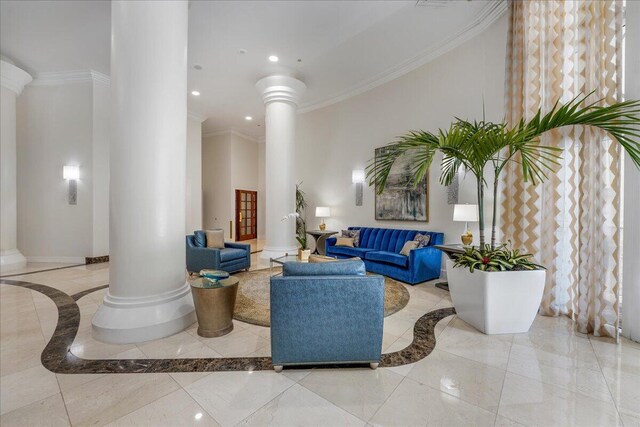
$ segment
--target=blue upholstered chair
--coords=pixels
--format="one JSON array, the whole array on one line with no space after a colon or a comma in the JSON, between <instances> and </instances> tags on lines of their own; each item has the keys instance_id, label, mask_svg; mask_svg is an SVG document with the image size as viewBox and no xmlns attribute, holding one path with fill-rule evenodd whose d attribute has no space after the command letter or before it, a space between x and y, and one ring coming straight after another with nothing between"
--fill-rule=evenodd
<instances>
[{"instance_id":1,"label":"blue upholstered chair","mask_svg":"<svg viewBox=\"0 0 640 427\"><path fill-rule=\"evenodd\" d=\"M442 252L432 246L444 243L444 233L401 229L391 229L364 227L349 227L349 230L360 230L358 247L349 247L335 246L337 238L326 238L326 255L336 257L340 259L359 257L364 261L367 271L387 276L412 285L440 277ZM429 235L430 239L428 246L418 249L411 250L409 256L404 256L399 253L406 241L413 240L418 233Z\"/></svg>"},{"instance_id":2,"label":"blue upholstered chair","mask_svg":"<svg viewBox=\"0 0 640 427\"><path fill-rule=\"evenodd\" d=\"M250 253L250 244L235 243L225 242L225 249L206 248L206 240L203 245L200 239L200 246L197 244L195 235L186 235L186 256L187 270L190 272L198 272L203 269L209 269L222 270L231 273L244 270L248 271L251 264Z\"/></svg>"},{"instance_id":3,"label":"blue upholstered chair","mask_svg":"<svg viewBox=\"0 0 640 427\"><path fill-rule=\"evenodd\" d=\"M364 264L361 260L323 263L284 263L282 275L271 277L270 298L272 364L278 373L285 365L309 365L343 363L369 363L374 370L380 361L382 344L384 309L384 277L376 275L366 276Z\"/></svg>"}]
</instances>

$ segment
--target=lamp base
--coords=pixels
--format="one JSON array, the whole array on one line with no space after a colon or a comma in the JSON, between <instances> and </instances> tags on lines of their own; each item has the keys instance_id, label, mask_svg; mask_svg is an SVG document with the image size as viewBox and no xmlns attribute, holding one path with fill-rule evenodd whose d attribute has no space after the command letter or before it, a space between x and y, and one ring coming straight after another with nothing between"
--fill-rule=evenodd
<instances>
[{"instance_id":1,"label":"lamp base","mask_svg":"<svg viewBox=\"0 0 640 427\"><path fill-rule=\"evenodd\" d=\"M323 221L319 226L319 228L321 231L325 231L326 227L326 226Z\"/></svg>"},{"instance_id":2,"label":"lamp base","mask_svg":"<svg viewBox=\"0 0 640 427\"><path fill-rule=\"evenodd\" d=\"M472 244L473 240L473 235L471 234L464 234L462 235L461 236L461 240L464 246L469 246Z\"/></svg>"}]
</instances>

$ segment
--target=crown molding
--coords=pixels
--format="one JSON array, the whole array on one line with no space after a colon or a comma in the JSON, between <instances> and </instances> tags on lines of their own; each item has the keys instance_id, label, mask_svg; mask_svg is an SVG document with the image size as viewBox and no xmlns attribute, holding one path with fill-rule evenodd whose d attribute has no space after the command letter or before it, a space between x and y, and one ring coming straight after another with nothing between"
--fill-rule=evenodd
<instances>
[{"instance_id":1,"label":"crown molding","mask_svg":"<svg viewBox=\"0 0 640 427\"><path fill-rule=\"evenodd\" d=\"M109 76L94 70L86 69L88 70L75 70L55 72L45 72L37 74L36 78L29 84L32 86L49 86L70 84L90 82L106 85L110 85L110 78Z\"/></svg>"},{"instance_id":2,"label":"crown molding","mask_svg":"<svg viewBox=\"0 0 640 427\"><path fill-rule=\"evenodd\" d=\"M188 112L188 117L201 123L205 121L208 118L195 112L189 111Z\"/></svg>"},{"instance_id":3,"label":"crown molding","mask_svg":"<svg viewBox=\"0 0 640 427\"><path fill-rule=\"evenodd\" d=\"M31 75L25 71L11 63L2 59L0 62L0 82L1 86L13 91L16 95L20 95L25 85L32 81Z\"/></svg>"},{"instance_id":4,"label":"crown molding","mask_svg":"<svg viewBox=\"0 0 640 427\"><path fill-rule=\"evenodd\" d=\"M224 135L233 135L258 143L260 142L260 139L248 135L238 131L234 129L225 129L227 130L222 130L203 133L202 137L205 138L214 137Z\"/></svg>"},{"instance_id":5,"label":"crown molding","mask_svg":"<svg viewBox=\"0 0 640 427\"><path fill-rule=\"evenodd\" d=\"M483 32L502 16L508 10L508 0L497 0L486 4L474 21L456 34L444 40L439 44L430 48L407 60L357 85L329 98L311 103L303 103L298 110L300 114L305 113L337 103L368 91L402 76L432 61Z\"/></svg>"}]
</instances>

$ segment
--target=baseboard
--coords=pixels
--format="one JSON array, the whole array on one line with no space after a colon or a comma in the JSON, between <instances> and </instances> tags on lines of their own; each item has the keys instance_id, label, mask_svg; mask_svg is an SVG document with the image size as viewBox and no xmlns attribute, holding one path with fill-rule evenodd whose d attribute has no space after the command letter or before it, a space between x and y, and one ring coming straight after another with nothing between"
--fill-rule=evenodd
<instances>
[{"instance_id":1,"label":"baseboard","mask_svg":"<svg viewBox=\"0 0 640 427\"><path fill-rule=\"evenodd\" d=\"M85 257L54 257L26 256L27 262L37 262L60 263L64 263L85 264Z\"/></svg>"},{"instance_id":2,"label":"baseboard","mask_svg":"<svg viewBox=\"0 0 640 427\"><path fill-rule=\"evenodd\" d=\"M93 264L104 263L109 262L109 255L104 255L106 256L89 257L85 257L85 264Z\"/></svg>"}]
</instances>

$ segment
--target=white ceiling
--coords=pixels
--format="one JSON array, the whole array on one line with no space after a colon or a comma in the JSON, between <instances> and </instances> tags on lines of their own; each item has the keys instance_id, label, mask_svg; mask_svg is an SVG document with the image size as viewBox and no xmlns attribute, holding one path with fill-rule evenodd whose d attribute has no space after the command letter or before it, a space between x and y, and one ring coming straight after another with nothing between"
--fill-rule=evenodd
<instances>
[{"instance_id":1,"label":"white ceiling","mask_svg":"<svg viewBox=\"0 0 640 427\"><path fill-rule=\"evenodd\" d=\"M321 1L191 1L189 16L189 90L201 91L200 98L189 95L189 110L208 118L204 125L203 132L233 129L259 139L263 134L264 108L254 85L259 78L274 73L288 73L306 82L308 88L300 107L305 111L349 97L410 71L482 30L504 10L504 0L442 1L421 1L417 7L415 0L371 1ZM45 72L90 69L109 75L110 1L2 1L0 7L0 51L33 74ZM277 64L270 63L266 58L274 53L281 59ZM246 114L255 117L252 122L244 121ZM196 63L203 67L200 71L193 68Z\"/></svg>"}]
</instances>

